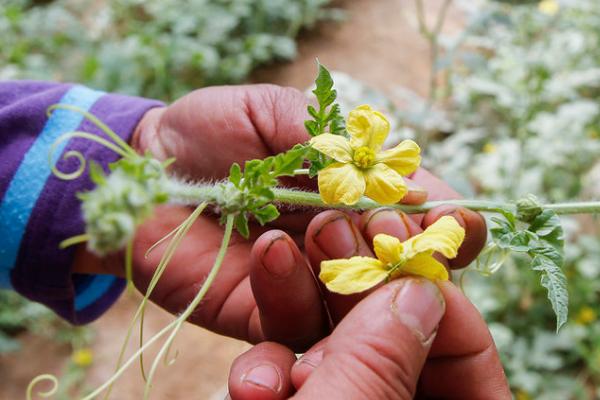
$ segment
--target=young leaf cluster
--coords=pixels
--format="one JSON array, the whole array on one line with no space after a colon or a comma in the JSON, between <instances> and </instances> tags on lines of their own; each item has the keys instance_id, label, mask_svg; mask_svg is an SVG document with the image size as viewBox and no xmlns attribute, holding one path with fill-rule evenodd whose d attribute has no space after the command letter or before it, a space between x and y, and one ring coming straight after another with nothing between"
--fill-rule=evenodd
<instances>
[{"instance_id":1,"label":"young leaf cluster","mask_svg":"<svg viewBox=\"0 0 600 400\"><path fill-rule=\"evenodd\" d=\"M330 73L323 65L318 64L319 71L315 82L316 88L312 91L315 95L318 103L318 110L312 105L307 106L307 110L312 119L305 120L305 126L309 134L314 137L324 133L329 133L339 135L345 135L345 123L340 108L339 104L335 103L337 96L337 92L333 87L334 83ZM315 150L308 151L307 157L311 163L309 171L310 176L314 177L318 171L331 163L330 159Z\"/></svg>"},{"instance_id":2,"label":"young leaf cluster","mask_svg":"<svg viewBox=\"0 0 600 400\"><path fill-rule=\"evenodd\" d=\"M498 225L490 230L495 243L501 250L507 250L528 255L531 260L530 265L532 269L541 273L541 285L547 289L549 299L557 319L557 332L566 321L568 314L568 301L567 279L562 269L564 262L564 235L560 220L554 211L538 207L536 215L532 211L536 208L531 201L517 203L517 216L509 212L503 212L504 218L491 218ZM522 223L526 226L521 228Z\"/></svg>"},{"instance_id":3,"label":"young leaf cluster","mask_svg":"<svg viewBox=\"0 0 600 400\"><path fill-rule=\"evenodd\" d=\"M227 184L222 185L223 195L219 205L222 212L222 219L231 214L235 215L234 223L237 230L246 239L249 235L248 221L251 216L262 225L275 220L280 214L273 202L275 198L272 188L278 185L278 177L293 176L295 170L301 168L308 148L302 145L297 145L286 152L262 159L256 159L245 162L243 172L239 164L235 163L231 166Z\"/></svg>"},{"instance_id":4,"label":"young leaf cluster","mask_svg":"<svg viewBox=\"0 0 600 400\"><path fill-rule=\"evenodd\" d=\"M150 216L157 204L165 203L168 199L168 195L164 189L166 178L165 168L172 160L162 163L153 158L149 153L144 156L123 158L110 165L111 173L107 176L99 165L90 162L90 178L97 185L94 190L78 194L82 202L83 215L86 225L86 233L89 237L88 248L100 255L119 250L131 239L137 226Z\"/></svg>"}]
</instances>

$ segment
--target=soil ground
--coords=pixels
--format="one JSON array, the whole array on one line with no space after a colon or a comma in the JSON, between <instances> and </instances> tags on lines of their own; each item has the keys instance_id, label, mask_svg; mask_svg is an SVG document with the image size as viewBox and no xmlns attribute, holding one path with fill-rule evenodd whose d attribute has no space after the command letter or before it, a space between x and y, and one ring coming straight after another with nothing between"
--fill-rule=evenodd
<instances>
[{"instance_id":1,"label":"soil ground","mask_svg":"<svg viewBox=\"0 0 600 400\"><path fill-rule=\"evenodd\" d=\"M269 66L258 71L253 77L253 82L268 82L291 86L303 90L311 85L315 72L315 57L330 68L347 73L388 94L396 86L404 86L422 94L426 93L429 70L427 44L419 35L412 2L405 0L345 0L336 4L347 12L345 22L323 24L312 32L303 34L299 43L299 57L292 63ZM235 357L250 346L245 343L219 336L189 324L179 335L174 348L180 351L175 365L159 370L151 399L223 399L226 394L226 385L229 366ZM15 355L0 357L0 400L23 399L27 383L35 376L42 373L58 373L69 357L69 348L27 334L24 338L24 350ZM129 321L139 300L139 296L124 295L113 308L92 325L96 333L93 349L96 361L88 370L87 385L94 387L102 383L110 376ZM112 398L120 400L141 399L143 391L143 384L138 366L134 366L116 383ZM146 318L147 337L166 325L173 318L156 307L150 307ZM432 21L442 0L427 0L426 5L427 20ZM448 20L448 30L457 30L461 24L457 10L451 10ZM130 350L135 348L136 338L134 336Z\"/></svg>"}]
</instances>

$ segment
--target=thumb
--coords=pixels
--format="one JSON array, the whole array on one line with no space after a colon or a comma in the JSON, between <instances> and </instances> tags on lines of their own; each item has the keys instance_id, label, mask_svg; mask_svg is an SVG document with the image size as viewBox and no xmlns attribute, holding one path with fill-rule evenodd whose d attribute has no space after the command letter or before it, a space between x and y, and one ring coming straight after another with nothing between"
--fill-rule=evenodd
<instances>
[{"instance_id":1,"label":"thumb","mask_svg":"<svg viewBox=\"0 0 600 400\"><path fill-rule=\"evenodd\" d=\"M376 291L358 304L342 321L328 340L323 351L323 360L301 387L296 396L301 399L316 399L320 398L335 399L373 398L382 399L413 399L418 380L439 323L445 311L444 299L436 285L426 280L407 278L389 284Z\"/></svg>"}]
</instances>

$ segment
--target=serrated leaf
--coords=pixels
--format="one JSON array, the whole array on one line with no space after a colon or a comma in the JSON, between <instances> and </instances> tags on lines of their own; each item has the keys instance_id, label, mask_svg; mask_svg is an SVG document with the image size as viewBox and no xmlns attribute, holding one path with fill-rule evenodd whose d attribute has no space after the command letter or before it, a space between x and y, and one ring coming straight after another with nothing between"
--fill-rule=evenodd
<instances>
[{"instance_id":1,"label":"serrated leaf","mask_svg":"<svg viewBox=\"0 0 600 400\"><path fill-rule=\"evenodd\" d=\"M308 105L307 108L308 113L314 118L316 119L319 118L318 112L317 111L312 105Z\"/></svg>"},{"instance_id":2,"label":"serrated leaf","mask_svg":"<svg viewBox=\"0 0 600 400\"><path fill-rule=\"evenodd\" d=\"M549 299L557 319L557 332L567 320L568 316L568 299L567 280L560 266L555 263L552 259L542 254L538 253L532 258L531 269L542 272L541 281L541 285L547 289Z\"/></svg>"},{"instance_id":3,"label":"serrated leaf","mask_svg":"<svg viewBox=\"0 0 600 400\"><path fill-rule=\"evenodd\" d=\"M317 136L319 133L319 126L317 122L312 120L305 120L304 123L305 127L308 132L310 136Z\"/></svg>"}]
</instances>

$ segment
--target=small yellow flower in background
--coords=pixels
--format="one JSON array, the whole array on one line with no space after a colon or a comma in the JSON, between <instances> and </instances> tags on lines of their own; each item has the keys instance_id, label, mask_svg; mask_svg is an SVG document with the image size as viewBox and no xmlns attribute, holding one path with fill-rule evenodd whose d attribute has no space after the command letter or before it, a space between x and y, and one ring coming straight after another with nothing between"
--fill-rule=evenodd
<instances>
[{"instance_id":1,"label":"small yellow flower in background","mask_svg":"<svg viewBox=\"0 0 600 400\"><path fill-rule=\"evenodd\" d=\"M420 163L420 148L415 142L408 140L402 142L392 149L381 151L384 142L389 133L390 125L384 116L367 105L363 105L350 112L347 122L347 130L351 137L350 139L338 135L324 134L312 138L310 142L313 148L337 161L318 172L319 191L325 204L333 204L342 203L348 205L355 204L363 194L382 204L393 204L401 200L409 192L403 177L417 170Z\"/></svg>"},{"instance_id":2,"label":"small yellow flower in background","mask_svg":"<svg viewBox=\"0 0 600 400\"><path fill-rule=\"evenodd\" d=\"M538 5L538 10L543 13L549 15L555 15L559 11L560 7L559 3L555 0L542 0Z\"/></svg>"},{"instance_id":3,"label":"small yellow flower in background","mask_svg":"<svg viewBox=\"0 0 600 400\"><path fill-rule=\"evenodd\" d=\"M72 355L71 359L73 363L79 367L84 368L90 366L93 362L93 351L89 348L82 348L75 351Z\"/></svg>"},{"instance_id":4,"label":"small yellow flower in background","mask_svg":"<svg viewBox=\"0 0 600 400\"><path fill-rule=\"evenodd\" d=\"M591 324L597 320L597 314L594 309L588 306L583 306L579 311L575 319L575 320L578 324L585 325Z\"/></svg>"},{"instance_id":5,"label":"small yellow flower in background","mask_svg":"<svg viewBox=\"0 0 600 400\"><path fill-rule=\"evenodd\" d=\"M516 391L515 396L515 400L531 400L531 396L525 391L521 389L520 389Z\"/></svg>"},{"instance_id":6,"label":"small yellow flower in background","mask_svg":"<svg viewBox=\"0 0 600 400\"><path fill-rule=\"evenodd\" d=\"M491 154L496 152L497 150L497 146L492 143L487 142L483 147L482 151L487 154Z\"/></svg>"},{"instance_id":7,"label":"small yellow flower in background","mask_svg":"<svg viewBox=\"0 0 600 400\"><path fill-rule=\"evenodd\" d=\"M430 226L423 232L403 242L396 238L385 234L377 234L374 239L374 250L377 258L359 256L346 259L329 260L321 262L321 271L319 277L330 291L342 294L358 293L371 288L383 281L392 279L404 275L410 275L421 276L431 280L448 280L448 273L444 265L433 257L433 252L438 252L448 258L455 258L458 250L464 239L465 231L452 216L444 216Z\"/></svg>"}]
</instances>

